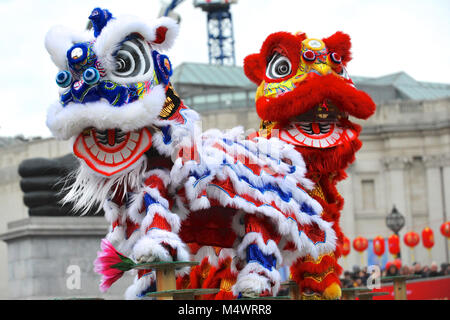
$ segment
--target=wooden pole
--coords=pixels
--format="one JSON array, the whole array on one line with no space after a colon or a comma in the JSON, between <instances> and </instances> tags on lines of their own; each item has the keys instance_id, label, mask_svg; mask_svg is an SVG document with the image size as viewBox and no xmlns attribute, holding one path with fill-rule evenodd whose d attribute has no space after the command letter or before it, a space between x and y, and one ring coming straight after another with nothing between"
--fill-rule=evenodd
<instances>
[{"instance_id":1,"label":"wooden pole","mask_svg":"<svg viewBox=\"0 0 450 320\"><path fill-rule=\"evenodd\" d=\"M156 272L156 283L157 291L161 291L174 290L176 289L176 285L175 268L162 268L160 269L156 269L155 274ZM164 300L173 300L173 297L169 296L165 296L167 297L159 297L159 299Z\"/></svg>"},{"instance_id":2,"label":"wooden pole","mask_svg":"<svg viewBox=\"0 0 450 320\"><path fill-rule=\"evenodd\" d=\"M393 280L394 294L394 299L397 300L407 300L406 282L406 278L401 278L399 279L395 279Z\"/></svg>"}]
</instances>

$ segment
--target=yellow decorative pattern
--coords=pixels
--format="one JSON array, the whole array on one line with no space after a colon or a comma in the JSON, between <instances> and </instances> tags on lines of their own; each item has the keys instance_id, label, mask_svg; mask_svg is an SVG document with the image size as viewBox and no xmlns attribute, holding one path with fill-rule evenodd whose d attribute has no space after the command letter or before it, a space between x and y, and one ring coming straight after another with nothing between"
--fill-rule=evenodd
<instances>
[{"instance_id":1,"label":"yellow decorative pattern","mask_svg":"<svg viewBox=\"0 0 450 320\"><path fill-rule=\"evenodd\" d=\"M320 184L316 183L315 186L315 187L312 191L308 192L310 196L317 197L325 201L326 201L325 196L321 187Z\"/></svg>"},{"instance_id":2,"label":"yellow decorative pattern","mask_svg":"<svg viewBox=\"0 0 450 320\"><path fill-rule=\"evenodd\" d=\"M232 287L235 283L235 280L225 278L221 280L220 285L220 290L228 292L230 292Z\"/></svg>"},{"instance_id":3,"label":"yellow decorative pattern","mask_svg":"<svg viewBox=\"0 0 450 320\"><path fill-rule=\"evenodd\" d=\"M322 298L321 294L317 293L308 294L304 293L302 293L300 299L301 300L322 300Z\"/></svg>"},{"instance_id":4,"label":"yellow decorative pattern","mask_svg":"<svg viewBox=\"0 0 450 320\"><path fill-rule=\"evenodd\" d=\"M161 118L165 119L169 117L172 113L173 109L176 107L170 96L166 96L166 99L163 107L159 114ZM169 88L174 92L172 87L170 84Z\"/></svg>"},{"instance_id":5,"label":"yellow decorative pattern","mask_svg":"<svg viewBox=\"0 0 450 320\"><path fill-rule=\"evenodd\" d=\"M312 279L317 282L322 282L325 277L334 272L334 268L332 267L325 272L324 273L316 274L305 272L304 274L304 278L307 279L307 278Z\"/></svg>"},{"instance_id":6,"label":"yellow decorative pattern","mask_svg":"<svg viewBox=\"0 0 450 320\"><path fill-rule=\"evenodd\" d=\"M259 132L260 136L265 137L267 137L271 132L276 123L276 122L269 121L267 120L262 120L260 123L260 128Z\"/></svg>"},{"instance_id":7,"label":"yellow decorative pattern","mask_svg":"<svg viewBox=\"0 0 450 320\"><path fill-rule=\"evenodd\" d=\"M334 253L332 252L329 253L321 255L319 255L317 259L315 259L311 256L309 255L305 256L303 261L306 262L308 262L316 264L320 264L324 256L329 256L333 258L334 258Z\"/></svg>"}]
</instances>

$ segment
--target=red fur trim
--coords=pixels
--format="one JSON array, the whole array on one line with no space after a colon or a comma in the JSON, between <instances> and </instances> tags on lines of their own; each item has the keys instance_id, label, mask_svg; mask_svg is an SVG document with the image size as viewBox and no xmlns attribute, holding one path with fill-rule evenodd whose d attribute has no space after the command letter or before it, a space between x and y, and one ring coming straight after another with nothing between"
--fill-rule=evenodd
<instances>
[{"instance_id":1,"label":"red fur trim","mask_svg":"<svg viewBox=\"0 0 450 320\"><path fill-rule=\"evenodd\" d=\"M157 189L162 197L166 197L166 189L162 180L156 175L151 175L145 180L144 184L151 188L157 188Z\"/></svg>"},{"instance_id":2,"label":"red fur trim","mask_svg":"<svg viewBox=\"0 0 450 320\"><path fill-rule=\"evenodd\" d=\"M207 268L210 267L207 256L203 258L200 264L196 266L191 268L190 277L190 288L201 288L204 280L202 276L203 271Z\"/></svg>"},{"instance_id":3,"label":"red fur trim","mask_svg":"<svg viewBox=\"0 0 450 320\"><path fill-rule=\"evenodd\" d=\"M219 260L217 267L212 266L209 271L208 276L203 283L202 288L219 288L222 280L226 279L227 280L234 283L237 277L237 273L231 271L231 267L230 267L232 260L231 256L226 258ZM230 290L230 292L220 290L217 294L205 295L203 297L204 300L212 300L231 299L235 298Z\"/></svg>"},{"instance_id":4,"label":"red fur trim","mask_svg":"<svg viewBox=\"0 0 450 320\"><path fill-rule=\"evenodd\" d=\"M128 218L126 220L126 238L128 239L134 231L140 228L140 225L137 223L135 223Z\"/></svg>"},{"instance_id":5,"label":"red fur trim","mask_svg":"<svg viewBox=\"0 0 450 320\"><path fill-rule=\"evenodd\" d=\"M328 255L323 257L320 263L316 264L312 262L306 262L302 259L298 259L291 267L291 273L300 276L305 272L314 273L319 274L327 271L332 267L334 268L339 267L335 258Z\"/></svg>"},{"instance_id":6,"label":"red fur trim","mask_svg":"<svg viewBox=\"0 0 450 320\"><path fill-rule=\"evenodd\" d=\"M260 63L259 54L252 54L246 57L245 57L243 66L245 75L253 82L258 85L260 84L264 76L265 65L260 65Z\"/></svg>"},{"instance_id":7,"label":"red fur trim","mask_svg":"<svg viewBox=\"0 0 450 320\"><path fill-rule=\"evenodd\" d=\"M187 274L183 276L178 276L176 279L176 286L177 290L190 288L190 276L191 275Z\"/></svg>"},{"instance_id":8,"label":"red fur trim","mask_svg":"<svg viewBox=\"0 0 450 320\"><path fill-rule=\"evenodd\" d=\"M280 121L284 121L304 113L327 99L330 100L342 111L348 112L349 114L358 118L365 119L372 115L375 110L375 104L368 94L353 87L344 80L333 74L321 76L310 72L305 80L299 83L297 88L280 96L274 98L260 97L256 102L257 113L263 120Z\"/></svg>"},{"instance_id":9,"label":"red fur trim","mask_svg":"<svg viewBox=\"0 0 450 320\"><path fill-rule=\"evenodd\" d=\"M275 231L275 227L273 223L266 217L262 217L251 214L247 214L245 217L245 232L248 233L253 232L260 233L265 244L269 239L274 241L278 244L281 237L280 234Z\"/></svg>"},{"instance_id":10,"label":"red fur trim","mask_svg":"<svg viewBox=\"0 0 450 320\"><path fill-rule=\"evenodd\" d=\"M141 269L139 270L138 271L138 279L142 278L141 277L146 275L147 274L152 272L152 269Z\"/></svg>"},{"instance_id":11,"label":"red fur trim","mask_svg":"<svg viewBox=\"0 0 450 320\"><path fill-rule=\"evenodd\" d=\"M169 232L171 231L171 227L169 223L168 223L166 219L158 214L155 214L152 221L151 225L147 227L146 232L147 232L152 228L156 228L169 231Z\"/></svg>"},{"instance_id":12,"label":"red fur trim","mask_svg":"<svg viewBox=\"0 0 450 320\"><path fill-rule=\"evenodd\" d=\"M214 300L235 300L237 297L233 295L232 291L227 291L221 290L215 295Z\"/></svg>"},{"instance_id":13,"label":"red fur trim","mask_svg":"<svg viewBox=\"0 0 450 320\"><path fill-rule=\"evenodd\" d=\"M341 56L342 62L345 65L352 59L350 49L351 51L351 39L349 35L339 31L329 37L322 39L326 45L329 52L336 52Z\"/></svg>"},{"instance_id":14,"label":"red fur trim","mask_svg":"<svg viewBox=\"0 0 450 320\"><path fill-rule=\"evenodd\" d=\"M212 207L208 209L191 212L187 218L182 223L179 235L184 243L196 243L200 245L205 245L225 247L232 247L235 239L236 235L231 226L233 216L236 212L236 209L212 206Z\"/></svg>"}]
</instances>

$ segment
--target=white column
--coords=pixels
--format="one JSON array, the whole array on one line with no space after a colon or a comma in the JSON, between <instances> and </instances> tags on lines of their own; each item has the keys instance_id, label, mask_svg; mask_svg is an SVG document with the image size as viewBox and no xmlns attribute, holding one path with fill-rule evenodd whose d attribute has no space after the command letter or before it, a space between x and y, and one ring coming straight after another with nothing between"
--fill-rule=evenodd
<instances>
[{"instance_id":1,"label":"white column","mask_svg":"<svg viewBox=\"0 0 450 320\"><path fill-rule=\"evenodd\" d=\"M350 167L346 170L347 178L342 181L338 184L338 189L344 199L344 206L341 215L340 224L345 236L346 236L350 239L351 243L356 236L355 223L354 198L353 185L354 165L350 165ZM341 258L339 262L343 268L347 270L351 270L354 265L359 265L360 263L359 254L355 253L353 248L351 248L351 253L345 259Z\"/></svg>"},{"instance_id":2,"label":"white column","mask_svg":"<svg viewBox=\"0 0 450 320\"><path fill-rule=\"evenodd\" d=\"M389 184L388 197L388 205L389 213L395 204L397 209L405 218L405 225L399 234L401 246L401 254L403 263L410 265L412 264L410 252L410 249L404 244L403 239L404 234L409 231L412 226L412 215L407 200L405 186L405 177L404 172L410 162L409 157L390 157L382 160L383 163L388 171L387 179Z\"/></svg>"},{"instance_id":3,"label":"white column","mask_svg":"<svg viewBox=\"0 0 450 320\"><path fill-rule=\"evenodd\" d=\"M423 159L426 167L426 181L427 183L425 193L426 191L427 197L428 221L429 227L433 230L435 239L435 244L432 250L432 260L437 262L440 264L446 260L445 247L445 240L440 234L439 228L443 221L444 210L443 201L443 189L441 173L442 157L434 156L428 156ZM420 247L425 251L421 242ZM432 262L427 261L427 264ZM424 228L421 228L420 232Z\"/></svg>"}]
</instances>

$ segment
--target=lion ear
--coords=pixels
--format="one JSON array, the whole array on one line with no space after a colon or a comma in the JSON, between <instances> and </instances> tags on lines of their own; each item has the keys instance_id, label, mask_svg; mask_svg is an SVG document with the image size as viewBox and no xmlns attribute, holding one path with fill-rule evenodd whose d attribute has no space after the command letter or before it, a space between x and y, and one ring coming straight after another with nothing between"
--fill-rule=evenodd
<instances>
[{"instance_id":1,"label":"lion ear","mask_svg":"<svg viewBox=\"0 0 450 320\"><path fill-rule=\"evenodd\" d=\"M157 51L165 51L169 49L173 44L179 32L179 27L175 20L171 18L165 17L161 17L155 21L153 35L147 39Z\"/></svg>"},{"instance_id":2,"label":"lion ear","mask_svg":"<svg viewBox=\"0 0 450 320\"><path fill-rule=\"evenodd\" d=\"M244 60L244 72L247 77L253 82L258 85L261 83L264 77L265 66L261 64L260 58L260 54L252 54L247 56Z\"/></svg>"},{"instance_id":3,"label":"lion ear","mask_svg":"<svg viewBox=\"0 0 450 320\"><path fill-rule=\"evenodd\" d=\"M327 47L329 52L335 52L340 55L343 63L346 64L351 60L351 39L349 35L340 31L339 31L327 38L322 39Z\"/></svg>"}]
</instances>

